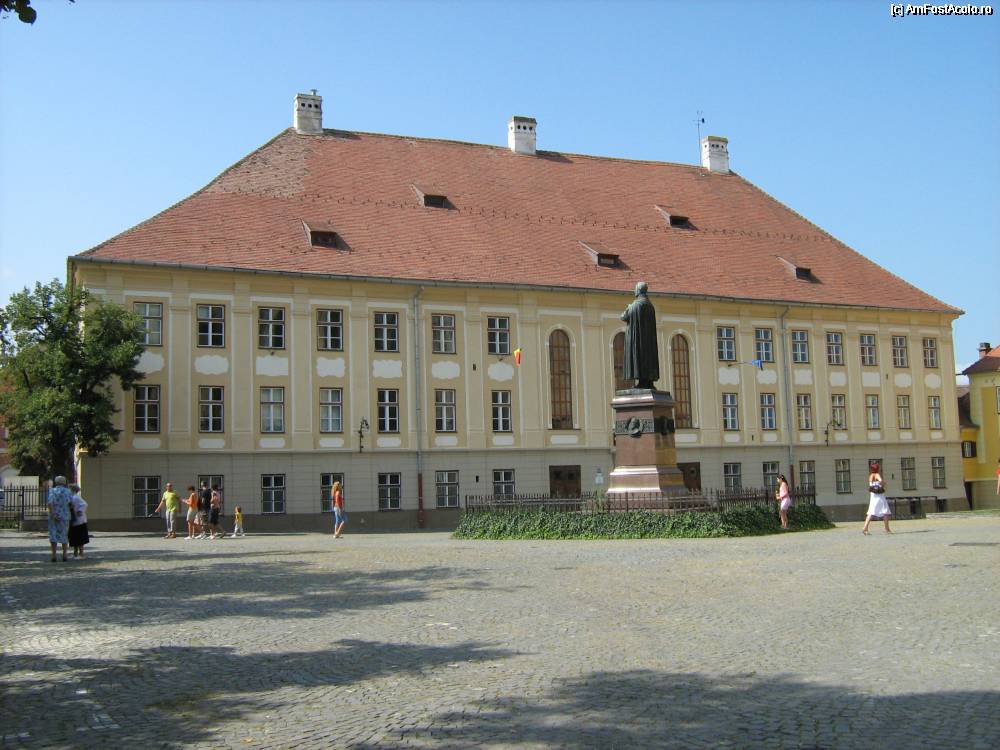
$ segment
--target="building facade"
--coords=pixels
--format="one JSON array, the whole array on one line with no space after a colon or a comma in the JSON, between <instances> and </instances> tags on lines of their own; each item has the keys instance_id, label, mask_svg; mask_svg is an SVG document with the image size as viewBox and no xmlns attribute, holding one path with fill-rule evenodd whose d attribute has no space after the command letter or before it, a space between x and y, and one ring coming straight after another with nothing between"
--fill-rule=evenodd
<instances>
[{"instance_id":1,"label":"building facade","mask_svg":"<svg viewBox=\"0 0 1000 750\"><path fill-rule=\"evenodd\" d=\"M972 507L977 509L1000 507L1000 346L992 347L988 342L979 346L979 360L963 371L969 380L968 393L962 398L968 411L968 425L962 425L962 439L963 468L968 498Z\"/></svg>"},{"instance_id":2,"label":"building facade","mask_svg":"<svg viewBox=\"0 0 1000 750\"><path fill-rule=\"evenodd\" d=\"M203 478L223 487L228 509L238 504L259 528L310 528L321 522L333 480L342 480L353 522L374 528L454 525L465 494L591 491L614 465L611 399L621 382L622 312L638 279L647 281L657 310L661 380L677 401L677 456L689 487L769 486L780 471L815 489L833 517L855 517L866 508L868 464L882 462L892 494L936 496L965 505L950 324L959 313L860 256L730 171L726 139L704 138L702 166L639 162L539 151L536 120L514 116L508 124L508 148L323 129L320 97L310 93L295 99L295 124L194 195L148 221L69 261L72 280L144 317L147 341L140 365L146 380L120 398L121 438L107 457L79 459L93 526L132 529L154 508L167 480L182 487Z\"/></svg>"}]
</instances>

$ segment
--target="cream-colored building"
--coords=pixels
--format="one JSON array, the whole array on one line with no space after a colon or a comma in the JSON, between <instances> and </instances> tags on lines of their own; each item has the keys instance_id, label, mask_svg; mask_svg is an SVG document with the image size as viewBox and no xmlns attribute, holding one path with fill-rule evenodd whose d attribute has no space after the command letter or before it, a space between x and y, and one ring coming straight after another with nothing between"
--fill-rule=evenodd
<instances>
[{"instance_id":1,"label":"cream-colored building","mask_svg":"<svg viewBox=\"0 0 1000 750\"><path fill-rule=\"evenodd\" d=\"M591 491L615 461L611 410L622 327L619 317L637 280L648 281L659 324L661 387L677 399L677 457L689 484L705 487L764 486L780 471L816 488L819 501L838 517L858 516L867 504L868 463L879 459L893 494L940 496L961 504L963 490L950 323L960 313L871 263L730 171L727 141L706 137L702 166L627 161L536 150L536 121L517 117L508 122L508 148L323 129L319 96L298 95L294 125L192 196L148 221L69 261L72 280L143 315L148 329L141 387L120 396L122 438L104 458L81 457L81 476L94 527L130 527L155 506L167 480L182 488L204 477L223 486L228 511L241 504L251 528L316 527L332 480L342 479L354 525L374 528L452 525L465 494Z\"/></svg>"}]
</instances>

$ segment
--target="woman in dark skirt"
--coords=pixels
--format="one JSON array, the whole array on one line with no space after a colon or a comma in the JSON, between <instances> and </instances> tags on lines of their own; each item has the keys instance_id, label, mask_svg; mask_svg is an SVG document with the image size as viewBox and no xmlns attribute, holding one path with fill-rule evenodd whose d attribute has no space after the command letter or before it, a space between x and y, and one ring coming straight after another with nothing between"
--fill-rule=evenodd
<instances>
[{"instance_id":1,"label":"woman in dark skirt","mask_svg":"<svg viewBox=\"0 0 1000 750\"><path fill-rule=\"evenodd\" d=\"M80 486L73 484L70 489L74 493L70 503L71 516L68 537L69 545L73 547L73 558L84 559L84 547L90 540L88 531L86 511L87 504L80 494Z\"/></svg>"}]
</instances>

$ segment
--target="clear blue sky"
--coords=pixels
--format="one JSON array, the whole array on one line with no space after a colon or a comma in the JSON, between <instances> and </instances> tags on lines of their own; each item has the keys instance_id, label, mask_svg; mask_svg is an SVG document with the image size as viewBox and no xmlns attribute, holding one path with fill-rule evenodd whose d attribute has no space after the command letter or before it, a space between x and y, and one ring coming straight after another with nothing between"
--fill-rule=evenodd
<instances>
[{"instance_id":1,"label":"clear blue sky","mask_svg":"<svg viewBox=\"0 0 1000 750\"><path fill-rule=\"evenodd\" d=\"M728 136L733 169L870 258L934 296L968 311L954 326L959 369L973 361L979 341L1000 342L1000 5L994 17L891 17L887 2L375 2L136 0L34 0L40 18L32 28L9 16L0 22L0 303L28 284L65 275L65 259L149 217L200 188L222 170L290 125L293 94L316 87L324 98L324 124L329 127L504 144L509 114L537 117L540 149L697 163L696 111L705 112L704 133Z\"/></svg>"}]
</instances>

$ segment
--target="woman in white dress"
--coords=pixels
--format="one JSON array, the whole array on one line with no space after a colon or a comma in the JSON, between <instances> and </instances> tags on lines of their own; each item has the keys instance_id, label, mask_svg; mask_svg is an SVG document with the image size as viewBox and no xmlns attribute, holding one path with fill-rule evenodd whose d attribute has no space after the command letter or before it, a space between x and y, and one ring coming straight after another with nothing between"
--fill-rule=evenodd
<instances>
[{"instance_id":1,"label":"woman in white dress","mask_svg":"<svg viewBox=\"0 0 1000 750\"><path fill-rule=\"evenodd\" d=\"M890 534L889 520L891 513L890 507L886 499L885 493L886 487L878 464L871 464L871 472L868 479L870 492L870 500L862 533L868 536L870 523L873 517L879 517L883 521L885 533Z\"/></svg>"}]
</instances>

